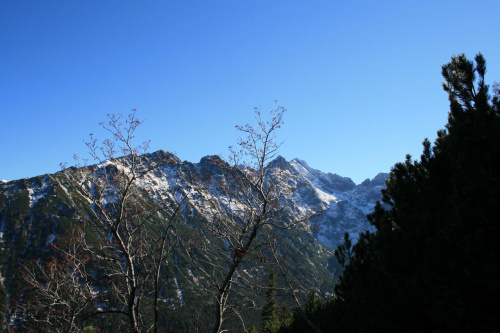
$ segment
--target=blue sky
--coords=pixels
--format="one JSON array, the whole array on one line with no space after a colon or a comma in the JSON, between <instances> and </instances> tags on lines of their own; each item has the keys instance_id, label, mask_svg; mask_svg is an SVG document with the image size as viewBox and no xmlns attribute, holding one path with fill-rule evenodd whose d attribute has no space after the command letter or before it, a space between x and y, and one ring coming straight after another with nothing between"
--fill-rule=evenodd
<instances>
[{"instance_id":1,"label":"blue sky","mask_svg":"<svg viewBox=\"0 0 500 333\"><path fill-rule=\"evenodd\" d=\"M500 1L242 1L0 1L0 102L1 106L0 155L0 179L10 180L59 171L59 162L72 162L73 153L86 157L84 141L91 132L104 140L105 134L98 125L110 113L127 113L135 107L144 123L137 132L138 141L152 139L152 150L164 149L175 152L181 159L196 162L204 155L227 153L227 147L235 144L238 136L235 125L254 122L253 108L259 105L264 112L273 108L275 99L287 109L284 126L278 135L283 142L281 153L288 161L296 157L306 160L314 168L352 178L357 183L388 170L408 153L418 158L424 137L435 138L435 133L447 122L448 100L441 86L440 68L452 55L464 52L471 58L481 50L488 64L487 82L500 81L500 47L498 42Z\"/></svg>"}]
</instances>

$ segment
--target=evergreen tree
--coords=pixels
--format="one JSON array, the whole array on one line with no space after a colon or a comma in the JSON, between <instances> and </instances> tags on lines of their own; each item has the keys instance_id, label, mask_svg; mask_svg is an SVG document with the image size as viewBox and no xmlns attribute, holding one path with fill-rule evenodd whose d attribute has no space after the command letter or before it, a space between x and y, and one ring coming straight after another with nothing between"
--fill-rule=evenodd
<instances>
[{"instance_id":1,"label":"evergreen tree","mask_svg":"<svg viewBox=\"0 0 500 333\"><path fill-rule=\"evenodd\" d=\"M289 303L283 302L279 307L278 311L278 315L280 319L280 332L291 325L293 320L293 313L290 308L288 304Z\"/></svg>"},{"instance_id":2,"label":"evergreen tree","mask_svg":"<svg viewBox=\"0 0 500 333\"><path fill-rule=\"evenodd\" d=\"M264 333L274 333L281 332L292 324L293 314L290 309L288 304L284 302L280 304L277 297L277 291L278 285L276 281L276 276L274 271L270 272L267 290L265 295L266 297L266 302L262 311L262 324Z\"/></svg>"},{"instance_id":3,"label":"evergreen tree","mask_svg":"<svg viewBox=\"0 0 500 333\"><path fill-rule=\"evenodd\" d=\"M344 238L344 243L340 245L338 245L337 249L335 252L335 256L342 267L346 267L345 266L348 262L352 254L352 242L349 237L349 233L345 231Z\"/></svg>"},{"instance_id":4,"label":"evergreen tree","mask_svg":"<svg viewBox=\"0 0 500 333\"><path fill-rule=\"evenodd\" d=\"M306 304L305 311L306 315L311 316L318 312L322 306L322 303L317 293L313 290Z\"/></svg>"},{"instance_id":5,"label":"evergreen tree","mask_svg":"<svg viewBox=\"0 0 500 333\"><path fill-rule=\"evenodd\" d=\"M258 331L255 326L253 326L250 328L251 329L246 332L250 333L258 333Z\"/></svg>"},{"instance_id":6,"label":"evergreen tree","mask_svg":"<svg viewBox=\"0 0 500 333\"><path fill-rule=\"evenodd\" d=\"M495 332L500 328L500 264L500 218L500 122L500 93L496 86L492 98L485 83L486 63L481 53L472 62L462 54L443 66L444 89L448 94L450 102L449 119L445 129L440 131L434 145L425 139L423 152L419 161L415 161L409 156L392 168L383 196L384 206L378 203L368 220L377 228L375 233L366 232L362 234L336 287L337 300L328 305L329 325L322 321L324 331L347 332L427 332L431 331L450 332Z\"/></svg>"},{"instance_id":7,"label":"evergreen tree","mask_svg":"<svg viewBox=\"0 0 500 333\"><path fill-rule=\"evenodd\" d=\"M328 322L330 318L325 317L325 303L321 301L321 300L316 291L312 291L311 294L304 307L304 313L302 314L300 309L296 308L291 319L287 325L282 325L282 326L279 332L282 333L290 333L313 332L313 328L311 326L306 320L304 316L305 315L309 321L315 325L315 330L317 329L320 331L318 326L316 325Z\"/></svg>"},{"instance_id":8,"label":"evergreen tree","mask_svg":"<svg viewBox=\"0 0 500 333\"><path fill-rule=\"evenodd\" d=\"M277 284L275 278L275 272L272 270L269 276L269 280L267 290L265 295L266 297L266 303L263 308L262 312L263 332L266 333L277 333L281 325L281 324L278 312L279 311L279 307L276 295Z\"/></svg>"}]
</instances>

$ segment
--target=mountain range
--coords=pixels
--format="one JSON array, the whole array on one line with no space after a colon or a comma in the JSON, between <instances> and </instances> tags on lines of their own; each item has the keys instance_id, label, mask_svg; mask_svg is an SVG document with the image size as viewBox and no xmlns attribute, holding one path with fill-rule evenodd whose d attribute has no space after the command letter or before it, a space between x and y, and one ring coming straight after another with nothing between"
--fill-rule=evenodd
<instances>
[{"instance_id":1,"label":"mountain range","mask_svg":"<svg viewBox=\"0 0 500 333\"><path fill-rule=\"evenodd\" d=\"M333 282L341 267L336 263L333 249L343 242L344 233L348 232L355 241L359 233L372 228L365 217L373 208L377 200L381 200L381 191L389 174L382 173L357 185L349 178L320 171L309 166L305 161L298 159L288 161L279 156L269 163L279 179L277 187L286 189L278 200L285 213L282 218L293 217L307 219L308 227L283 233L279 241L280 253L293 263L294 274L299 284L306 285L308 290L320 289L332 292ZM84 210L85 201L75 199L78 190L71 185L64 172L34 177L0 183L0 237L3 247L3 259L1 271L8 294L13 295L20 282L15 273L19 268L19 260L37 260L52 253L50 245L65 233L69 225L81 223L77 212ZM215 156L206 156L197 163L183 162L174 155L164 150L140 156L145 166L159 159L168 158L169 162L154 172L151 176L138 183L143 202L150 202L158 199L176 201L180 195L188 197L194 209L183 208L183 222L177 222L174 228L177 235L189 232L202 232L195 215L207 217L211 210L199 199L200 183L207 175L215 179L224 179L224 169L213 163ZM200 293L196 287L203 280L182 249L178 248L172 252L172 261L176 264L169 266L168 276L172 286L170 294L163 297L171 310L192 309L199 299ZM244 273L262 280L266 280L267 272L260 261L255 260L240 268ZM219 181L201 196L224 196L224 188L232 185L226 181ZM106 161L95 168L116 168L114 161ZM207 242L214 241L207 235Z\"/></svg>"}]
</instances>

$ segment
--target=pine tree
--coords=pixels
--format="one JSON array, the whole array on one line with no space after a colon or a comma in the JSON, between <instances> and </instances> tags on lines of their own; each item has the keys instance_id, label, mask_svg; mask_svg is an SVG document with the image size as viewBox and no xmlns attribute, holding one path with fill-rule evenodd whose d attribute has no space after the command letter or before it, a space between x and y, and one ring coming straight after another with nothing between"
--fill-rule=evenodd
<instances>
[{"instance_id":1,"label":"pine tree","mask_svg":"<svg viewBox=\"0 0 500 333\"><path fill-rule=\"evenodd\" d=\"M279 316L279 307L276 294L277 284L275 277L275 272L272 270L269 276L269 280L267 290L265 295L266 297L266 303L263 308L262 312L263 332L266 333L276 333L280 329L281 323Z\"/></svg>"},{"instance_id":2,"label":"pine tree","mask_svg":"<svg viewBox=\"0 0 500 333\"><path fill-rule=\"evenodd\" d=\"M251 329L246 332L250 333L258 333L258 331L255 326L253 326L250 328Z\"/></svg>"},{"instance_id":3,"label":"pine tree","mask_svg":"<svg viewBox=\"0 0 500 333\"><path fill-rule=\"evenodd\" d=\"M288 303L284 302L279 306L278 313L278 317L279 315L281 325L280 326L280 331L288 327L292 324L293 318L293 312L292 312Z\"/></svg>"},{"instance_id":4,"label":"pine tree","mask_svg":"<svg viewBox=\"0 0 500 333\"><path fill-rule=\"evenodd\" d=\"M318 312L322 306L322 303L317 293L313 290L306 304L305 311L307 316L308 315L309 316L313 315Z\"/></svg>"},{"instance_id":5,"label":"pine tree","mask_svg":"<svg viewBox=\"0 0 500 333\"><path fill-rule=\"evenodd\" d=\"M344 267L348 262L352 254L352 242L350 238L349 239L349 234L347 231L344 235L344 243L339 245L338 245L337 249L334 254L341 266Z\"/></svg>"},{"instance_id":6,"label":"pine tree","mask_svg":"<svg viewBox=\"0 0 500 333\"><path fill-rule=\"evenodd\" d=\"M369 219L378 231L362 233L353 253L336 287L337 300L328 306L334 324L330 329L337 332L376 331L448 331L493 332L500 328L500 306L498 302L500 298L500 246L499 207L500 197L500 91L495 87L493 99L489 94L489 87L485 84L486 62L481 54L476 55L475 62L469 60L462 54L443 66L444 89L448 94L450 102L449 120L445 130L440 130L433 146L426 139L420 161L414 161L410 156L392 168L383 196L384 206L378 203Z\"/></svg>"}]
</instances>

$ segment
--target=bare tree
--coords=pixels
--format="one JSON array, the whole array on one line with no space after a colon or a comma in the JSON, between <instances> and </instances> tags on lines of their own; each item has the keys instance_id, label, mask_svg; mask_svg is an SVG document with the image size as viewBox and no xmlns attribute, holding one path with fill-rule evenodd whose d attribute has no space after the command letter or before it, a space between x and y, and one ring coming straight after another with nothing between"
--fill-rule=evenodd
<instances>
[{"instance_id":1,"label":"bare tree","mask_svg":"<svg viewBox=\"0 0 500 333\"><path fill-rule=\"evenodd\" d=\"M133 332L158 331L159 313L159 299L166 279L160 275L168 264L167 258L175 246L176 241L171 230L174 220L180 216L180 209L186 198L173 195L167 197L155 187L155 177L161 167L176 162L171 155L161 152L156 154L142 155L148 151L149 141L137 146L133 145L134 133L141 123L133 112L125 118L121 115L108 115L109 121L100 125L112 134L112 139L105 140L101 143L91 135L91 141L87 143L91 155L98 164L89 166L81 164L79 158L75 156L77 166L62 170L68 182L76 190L72 195L73 205L83 207L77 211L77 219L82 223L77 229L68 231L70 242L58 242L53 245L61 254L60 261L54 261L48 266L37 263L33 266L24 268L27 285L41 298L39 303L45 302L48 308L40 312L25 311L24 315L36 321L42 320L37 315L53 312L62 313L71 323L63 325L54 316L44 319L49 324L58 325L66 332L77 331L89 318L106 315L124 319L119 321L125 328ZM152 312L153 318L146 318Z\"/></svg>"},{"instance_id":2,"label":"bare tree","mask_svg":"<svg viewBox=\"0 0 500 333\"><path fill-rule=\"evenodd\" d=\"M210 164L219 171L212 175L186 175L196 181L189 182L193 188L163 189L158 187L158 178L162 167L178 161L167 153L140 155L148 151L148 142L138 146L133 145L134 133L141 123L132 112L126 119L121 115L109 115L109 122L100 124L112 134L112 139L99 142L92 136L87 145L93 158L98 164L89 166L76 157L77 166L63 170L64 180L74 188L70 193L70 199L77 212L75 219L81 224L67 233L67 242L61 237L53 245L57 259L48 266L40 261L25 266L25 280L41 303L47 304L43 311L30 311L25 301L22 316L34 322L56 325L61 332L74 332L82 329L84 325L104 318L111 319L117 329L135 332L159 331L159 302L163 294L169 255L180 241L179 250L184 249L197 269L205 278L200 285L210 296L215 309L212 332L219 333L230 312L239 317L245 326L241 308L258 308L259 296L266 289L261 280L245 271L256 263L262 265L276 254L273 245L266 236L270 230L287 230L307 228L309 219L315 214L299 217L289 216L279 202L294 190L284 185L290 175L281 163L285 160L276 159L280 144L276 143L275 133L283 123L284 108L276 105L268 122L263 120L259 109L255 110L257 126L236 126L244 136L238 142L238 149L230 148L230 157L226 161L219 157L213 157ZM197 237L178 235L172 226L176 219L181 217L181 210L185 213L197 211L202 223Z\"/></svg>"},{"instance_id":3,"label":"bare tree","mask_svg":"<svg viewBox=\"0 0 500 333\"><path fill-rule=\"evenodd\" d=\"M286 286L282 290L286 292L292 298L297 310L301 317L313 332L317 333L321 333L320 328L311 321L307 315L305 310L300 301L301 297L297 294L302 293L309 290L298 282L297 278L290 274L291 269L291 265L280 258L278 246L275 234L271 232L266 232L267 244L269 244L270 251L273 261L275 267L278 267L278 270Z\"/></svg>"},{"instance_id":4,"label":"bare tree","mask_svg":"<svg viewBox=\"0 0 500 333\"><path fill-rule=\"evenodd\" d=\"M44 263L40 260L34 260L24 263L21 269L25 288L20 299L15 302L14 313L23 319L17 326L26 332L43 332L49 330L56 332L80 332L81 318L86 317L97 310L96 302L94 302L93 295L94 288L86 277L91 276L87 264L90 259L78 242L74 240L82 236L81 228L74 228L71 235L61 237L59 242L64 243L63 250L58 250L53 242L51 246L55 252L54 257L48 262Z\"/></svg>"},{"instance_id":5,"label":"bare tree","mask_svg":"<svg viewBox=\"0 0 500 333\"><path fill-rule=\"evenodd\" d=\"M282 186L286 174L282 172L278 161L272 162L276 157L280 146L276 141L276 131L282 126L285 108L276 105L268 122L262 119L260 109L255 109L257 127L248 125L235 127L246 136L238 140L238 149L230 147L230 156L227 162L218 157L212 158L212 163L223 171L217 176L210 175L206 187L205 205L211 208L210 212L204 212L205 219L203 225L207 231L221 242L204 242L204 255L192 256L194 262L210 283L211 289L207 291L213 296L215 307L215 319L212 331L216 333L221 332L223 322L231 311L241 318L240 306L244 305L246 309L257 306L254 295L265 286L256 283L240 268L251 256L254 260L266 261L266 251L269 246L263 232L270 227L286 230L302 228L311 216L298 220L286 215L280 204L280 198L292 189ZM211 255L207 253L216 253L219 255ZM199 190L200 194L205 190Z\"/></svg>"}]
</instances>

